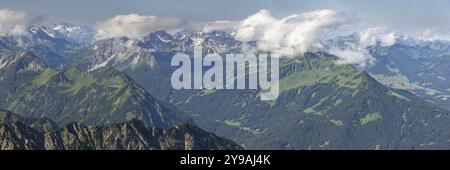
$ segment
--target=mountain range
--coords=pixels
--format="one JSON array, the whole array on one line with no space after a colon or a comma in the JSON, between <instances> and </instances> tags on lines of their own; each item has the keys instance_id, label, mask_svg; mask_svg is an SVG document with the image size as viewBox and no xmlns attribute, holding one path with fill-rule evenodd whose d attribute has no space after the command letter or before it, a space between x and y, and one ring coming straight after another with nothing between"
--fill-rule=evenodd
<instances>
[{"instance_id":1,"label":"mountain range","mask_svg":"<svg viewBox=\"0 0 450 170\"><path fill-rule=\"evenodd\" d=\"M377 46L371 47L371 53L377 60L377 64L372 67L367 69L369 73L379 81L386 85L394 88L408 90L428 101L436 104L447 109L450 109L450 90L449 88L450 78L448 74L450 63L450 43L437 41L435 42L420 42L410 45L402 43L399 43L389 47L383 47Z\"/></svg>"},{"instance_id":2,"label":"mountain range","mask_svg":"<svg viewBox=\"0 0 450 170\"><path fill-rule=\"evenodd\" d=\"M0 37L0 81L1 91L0 108L12 111L21 117L3 124L0 133L3 148L16 149L188 149L191 144L180 144L168 145L169 141L187 141L181 134L191 132L197 134L196 139L202 141L193 149L239 149L239 145L210 133L230 139L247 149L446 149L450 147L449 115L447 99L449 77L445 73L450 46L445 42L400 42L388 47L378 45L367 47L371 54L377 61L374 66L362 69L352 65L336 64L336 56L323 52L310 52L280 59L280 96L275 101L260 101L260 90L175 90L171 87L170 78L175 68L170 66L171 56L181 52L191 54L194 45L202 46L205 53L223 53L239 52L244 43L234 39L230 33L222 31L202 32L192 32L184 31L172 34L162 31L152 32L140 39L120 37L94 41L94 34L90 28L65 23L31 28L30 35L23 37ZM111 141L107 134L115 134L122 137L132 134L132 139L119 144ZM25 118L48 120L44 130L33 128L43 126L30 123ZM63 139L69 132L80 140ZM145 134L165 134L169 132L175 136L149 136ZM163 138L160 143L153 143L154 138ZM27 40L25 45L18 43L21 38ZM47 145L48 140L58 142ZM23 141L35 141L27 145ZM126 133L119 129L131 130ZM254 42L245 45L252 47ZM142 136L148 136L142 142Z\"/></svg>"}]
</instances>

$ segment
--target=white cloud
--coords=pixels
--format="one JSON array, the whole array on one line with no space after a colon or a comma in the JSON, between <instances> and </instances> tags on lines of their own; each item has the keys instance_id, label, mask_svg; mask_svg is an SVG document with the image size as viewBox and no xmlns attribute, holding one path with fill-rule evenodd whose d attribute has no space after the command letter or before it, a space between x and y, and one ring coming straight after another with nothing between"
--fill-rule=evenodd
<instances>
[{"instance_id":1,"label":"white cloud","mask_svg":"<svg viewBox=\"0 0 450 170\"><path fill-rule=\"evenodd\" d=\"M227 21L211 22L206 24L203 29L208 31L217 29L224 30L233 30L233 36L240 41L256 41L258 49L265 50L281 54L286 56L290 56L303 53L317 49L323 50L338 57L337 64L353 64L361 67L365 67L373 65L375 60L369 53L366 48L371 45L380 44L384 46L389 46L395 43L397 36L394 32L387 31L387 29L379 27L367 28L362 29L360 25L355 25L354 19L345 13L324 9L326 10L318 10L299 14L295 14L282 18L277 18L271 15L270 11L266 10L261 10L245 19L240 21ZM352 42L340 47L331 46L324 47L324 40L349 33L357 33L358 36L356 42Z\"/></svg>"},{"instance_id":2,"label":"white cloud","mask_svg":"<svg viewBox=\"0 0 450 170\"><path fill-rule=\"evenodd\" d=\"M338 57L337 64L352 64L361 67L365 67L373 65L375 61L366 48L374 45L389 46L394 45L399 37L397 33L386 27L371 27L360 22L348 13L338 12L332 10L324 9L299 14L295 14L280 18L275 17L267 10L262 10L242 20L236 21L219 21L207 23L203 27L203 31L220 30L231 30L234 37L238 40L246 42L251 41L257 41L257 49L269 51L287 56L291 56L309 51L324 50ZM326 40L335 38L339 36L345 36L352 34L356 35L355 41L350 41L343 45L333 44L327 44Z\"/></svg>"},{"instance_id":3,"label":"white cloud","mask_svg":"<svg viewBox=\"0 0 450 170\"><path fill-rule=\"evenodd\" d=\"M386 28L382 27L371 27L356 31L358 30L353 30L356 34L356 41L350 41L345 44L335 45L328 48L327 52L334 55L338 57L337 64L351 64L356 65L360 67L369 67L375 64L376 60L373 56L371 56L367 48L374 45L391 46L395 44L397 40L398 36L395 32L390 31Z\"/></svg>"},{"instance_id":4,"label":"white cloud","mask_svg":"<svg viewBox=\"0 0 450 170\"><path fill-rule=\"evenodd\" d=\"M270 31L271 27L271 26L275 26L271 28L273 29L277 29L275 24L278 20L272 16L270 12L266 10L262 10L257 13L253 15L250 16L244 20L237 26L236 31L235 37L240 40L244 41L261 40L262 40L265 33ZM280 38L278 37L273 37L276 38ZM274 25L270 25L270 24L274 24Z\"/></svg>"},{"instance_id":5,"label":"white cloud","mask_svg":"<svg viewBox=\"0 0 450 170\"><path fill-rule=\"evenodd\" d=\"M27 29L33 24L37 23L40 19L39 17L28 14L24 12L8 10L9 9L0 9L0 34L17 35L27 34Z\"/></svg>"},{"instance_id":6,"label":"white cloud","mask_svg":"<svg viewBox=\"0 0 450 170\"><path fill-rule=\"evenodd\" d=\"M428 28L430 29L426 29L419 37L419 39L427 41L443 40L450 41L450 32L444 33L444 31L438 28Z\"/></svg>"},{"instance_id":7,"label":"white cloud","mask_svg":"<svg viewBox=\"0 0 450 170\"><path fill-rule=\"evenodd\" d=\"M395 32L389 31L385 28L381 27L370 27L372 28L367 28L363 30L358 33L360 42L359 43L363 46L370 46L378 44L378 43L383 46L390 46L396 43L397 35Z\"/></svg>"},{"instance_id":8,"label":"white cloud","mask_svg":"<svg viewBox=\"0 0 450 170\"><path fill-rule=\"evenodd\" d=\"M318 43L325 33L332 29L348 22L349 18L346 14L329 10L318 10L300 14L296 14L281 18L273 17L269 11L265 10L262 10L257 13L243 20L236 26L234 35L236 39L243 41L257 41L259 50L269 50L273 52L288 56L306 52L317 43Z\"/></svg>"},{"instance_id":9,"label":"white cloud","mask_svg":"<svg viewBox=\"0 0 450 170\"><path fill-rule=\"evenodd\" d=\"M338 60L335 62L338 64L354 64L360 67L365 67L372 66L375 62L376 60L369 54L367 50L359 48L351 49L353 48L347 48L341 49L337 48L333 48L328 50L329 53L338 57Z\"/></svg>"},{"instance_id":10,"label":"white cloud","mask_svg":"<svg viewBox=\"0 0 450 170\"><path fill-rule=\"evenodd\" d=\"M114 17L101 22L97 23L95 27L97 32L96 38L99 39L125 36L133 38L138 38L146 35L151 32L161 30L171 30L179 28L183 23L177 18L165 18L154 16L144 16L136 14L130 14L128 15L118 15Z\"/></svg>"},{"instance_id":11,"label":"white cloud","mask_svg":"<svg viewBox=\"0 0 450 170\"><path fill-rule=\"evenodd\" d=\"M397 35L396 33L392 32L381 36L381 39L380 39L383 46L391 46L395 44L396 43Z\"/></svg>"}]
</instances>

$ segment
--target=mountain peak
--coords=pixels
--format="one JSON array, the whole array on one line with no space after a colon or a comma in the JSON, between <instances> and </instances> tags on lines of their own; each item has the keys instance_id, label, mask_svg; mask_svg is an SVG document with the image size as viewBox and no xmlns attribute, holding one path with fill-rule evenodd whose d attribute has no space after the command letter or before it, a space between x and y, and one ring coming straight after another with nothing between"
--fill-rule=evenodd
<instances>
[{"instance_id":1,"label":"mountain peak","mask_svg":"<svg viewBox=\"0 0 450 170\"><path fill-rule=\"evenodd\" d=\"M83 72L73 67L60 71L52 68L48 68L40 72L36 75L32 75L32 80L16 83L12 88L27 86L27 88L18 88L20 91L16 94L8 94L4 96L11 99L9 109L27 117L46 117L50 118L61 125L76 121L86 124L102 124L122 122L136 118L145 122L153 126L164 128L183 122L191 122L192 120L186 115L181 113L172 106L157 100L138 85L126 74L115 69L107 67L91 72ZM47 102L50 100L54 102Z\"/></svg>"},{"instance_id":2,"label":"mountain peak","mask_svg":"<svg viewBox=\"0 0 450 170\"><path fill-rule=\"evenodd\" d=\"M41 71L43 70L47 67L44 61L40 58L36 56L32 53L27 51L21 50L17 51L13 51L6 49L0 49L0 69L12 69L16 71Z\"/></svg>"}]
</instances>

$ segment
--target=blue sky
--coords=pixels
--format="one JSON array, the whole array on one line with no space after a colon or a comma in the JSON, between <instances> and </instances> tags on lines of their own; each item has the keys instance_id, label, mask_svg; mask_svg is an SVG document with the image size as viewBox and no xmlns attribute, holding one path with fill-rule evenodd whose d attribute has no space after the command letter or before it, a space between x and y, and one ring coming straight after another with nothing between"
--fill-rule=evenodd
<instances>
[{"instance_id":1,"label":"blue sky","mask_svg":"<svg viewBox=\"0 0 450 170\"><path fill-rule=\"evenodd\" d=\"M188 22L197 22L228 19L229 20L238 19L242 19L262 9L268 9L276 16L286 16L295 13L299 13L319 9L330 9L338 11L348 11L355 12L358 18L376 25L387 26L399 29L412 30L416 29L421 30L428 28L440 28L446 30L450 30L450 0L336 0L0 0L0 8L4 8L22 11L43 16L47 22L60 22L62 21L90 25L113 16L121 14L137 13L143 15L152 15L178 17Z\"/></svg>"}]
</instances>

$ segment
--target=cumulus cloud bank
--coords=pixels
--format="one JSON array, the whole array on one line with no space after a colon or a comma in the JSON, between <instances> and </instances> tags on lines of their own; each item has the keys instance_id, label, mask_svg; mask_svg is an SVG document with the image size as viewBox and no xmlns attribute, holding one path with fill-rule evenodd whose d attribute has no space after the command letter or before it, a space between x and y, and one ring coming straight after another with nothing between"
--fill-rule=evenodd
<instances>
[{"instance_id":1,"label":"cumulus cloud bank","mask_svg":"<svg viewBox=\"0 0 450 170\"><path fill-rule=\"evenodd\" d=\"M25 34L27 33L27 29L33 24L37 23L40 19L39 17L28 14L24 12L14 11L6 9L0 9L0 34L7 35L20 35Z\"/></svg>"},{"instance_id":2,"label":"cumulus cloud bank","mask_svg":"<svg viewBox=\"0 0 450 170\"><path fill-rule=\"evenodd\" d=\"M257 13L247 18L236 26L235 38L242 41L256 41L259 49L264 50L268 50L288 56L294 55L298 53L304 53L322 38L322 35L329 30L339 26L348 22L349 20L346 14L329 10L318 10L300 14L296 14L281 18L273 17L269 11L265 10L262 10Z\"/></svg>"},{"instance_id":3,"label":"cumulus cloud bank","mask_svg":"<svg viewBox=\"0 0 450 170\"><path fill-rule=\"evenodd\" d=\"M375 60L366 49L369 46L379 43L386 46L395 44L396 34L388 32L387 34L383 28L371 28L359 31L353 30L351 32L357 32L357 40L344 46L337 47L329 46L323 49L326 45L326 38L333 38L340 33L339 27L345 26L352 27L353 19L349 14L325 9L326 10L318 10L299 14L295 14L282 18L275 18L268 10L261 10L245 19L240 21L228 21L212 22L204 25L203 31L208 31L216 29L229 29L233 30L233 36L237 39L244 42L253 41L257 41L257 48L261 50L265 50L281 54L285 56L292 56L297 54L301 54L313 49L322 49L338 57L337 64L354 64L363 67L369 66L373 64Z\"/></svg>"},{"instance_id":4,"label":"cumulus cloud bank","mask_svg":"<svg viewBox=\"0 0 450 170\"><path fill-rule=\"evenodd\" d=\"M201 29L204 32L209 32L215 30L226 30L231 32L236 39L245 42L254 41L258 49L280 54L286 56L292 56L304 53L313 49L321 49L335 55L339 58L337 63L342 64L356 64L362 66L369 66L375 61L367 51L367 47L374 45L388 46L393 45L398 37L396 33L387 31L385 28L379 27L366 28L358 31L352 30L358 37L357 41L344 46L337 47L329 46L325 43L328 38L333 38L346 31L338 29L344 27L354 29L358 27L353 25L353 17L350 17L349 13L338 12L331 10L325 9L291 15L279 18L274 16L267 10L262 10L242 20L233 21L225 20L204 23ZM109 19L99 22L95 26L97 39L127 36L131 38L139 38L148 34L148 33L160 30L177 30L183 27L183 22L177 18L151 16L146 16L135 14L129 14L127 15L118 15ZM29 26L39 21L39 18L23 12L13 11L5 9L0 9L0 34L9 34L16 35L26 33ZM423 35L429 39L438 39L446 36L436 34L436 30L427 30Z\"/></svg>"},{"instance_id":5,"label":"cumulus cloud bank","mask_svg":"<svg viewBox=\"0 0 450 170\"><path fill-rule=\"evenodd\" d=\"M144 16L136 14L130 14L128 15L118 15L114 17L101 22L97 23L95 27L97 32L96 37L98 39L127 36L133 38L138 38L143 36L151 32L159 30L170 30L179 28L183 23L177 18L166 18L154 16Z\"/></svg>"}]
</instances>

